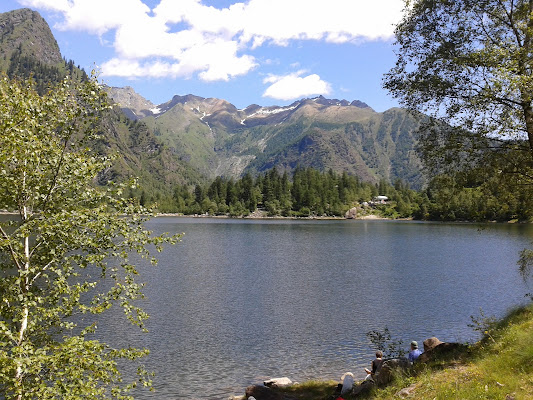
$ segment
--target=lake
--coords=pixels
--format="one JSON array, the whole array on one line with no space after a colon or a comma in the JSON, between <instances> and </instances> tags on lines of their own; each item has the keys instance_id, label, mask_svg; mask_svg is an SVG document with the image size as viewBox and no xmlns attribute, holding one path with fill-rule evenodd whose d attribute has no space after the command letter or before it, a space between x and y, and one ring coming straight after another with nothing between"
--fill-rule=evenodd
<instances>
[{"instance_id":1,"label":"lake","mask_svg":"<svg viewBox=\"0 0 533 400\"><path fill-rule=\"evenodd\" d=\"M145 361L147 368L155 372L154 393L138 392L137 399L226 399L234 394L242 395L246 386L268 378L286 376L297 382L312 378L337 379L348 370L361 377L375 354L365 333L387 327L395 338L408 342L435 336L444 341L475 341L477 335L468 325L472 315L478 316L481 308L486 315L502 316L510 307L526 301L524 295L528 290L517 272L516 262L520 250L530 245L533 235L533 226L509 224L456 224L386 221L307 221L184 218L158 217L147 224L154 232L186 232L182 242L159 255L159 266L147 268L142 278L146 282L144 308L151 316L147 325L149 334L141 334L111 313L100 322L102 336L113 342L149 347L151 354Z\"/></svg>"}]
</instances>

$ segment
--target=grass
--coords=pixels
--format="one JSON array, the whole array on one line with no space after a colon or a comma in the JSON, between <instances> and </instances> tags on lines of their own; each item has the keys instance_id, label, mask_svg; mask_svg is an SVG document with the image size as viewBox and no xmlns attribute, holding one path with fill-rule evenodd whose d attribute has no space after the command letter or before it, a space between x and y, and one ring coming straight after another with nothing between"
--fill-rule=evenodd
<instances>
[{"instance_id":1,"label":"grass","mask_svg":"<svg viewBox=\"0 0 533 400\"><path fill-rule=\"evenodd\" d=\"M495 399L510 400L533 399L533 302L527 306L511 311L504 319L484 325L484 335L482 340L470 346L467 351L417 366L407 373L399 373L391 384L382 388L377 388L358 396L343 396L345 400L356 399L398 399L398 391L408 387L410 391L409 399L445 400L450 399ZM337 382L311 381L280 390L295 399L318 400L335 399L334 395Z\"/></svg>"}]
</instances>

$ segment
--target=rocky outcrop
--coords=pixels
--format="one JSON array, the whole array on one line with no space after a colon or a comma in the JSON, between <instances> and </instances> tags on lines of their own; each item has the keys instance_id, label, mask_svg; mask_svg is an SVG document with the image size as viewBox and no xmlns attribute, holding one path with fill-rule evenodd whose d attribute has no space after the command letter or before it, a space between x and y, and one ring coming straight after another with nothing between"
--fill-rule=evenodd
<instances>
[{"instance_id":1,"label":"rocky outcrop","mask_svg":"<svg viewBox=\"0 0 533 400\"><path fill-rule=\"evenodd\" d=\"M0 14L0 57L9 59L14 51L20 49L23 55L30 56L38 61L47 65L55 65L63 61L59 47L47 23L38 12L25 8Z\"/></svg>"},{"instance_id":2,"label":"rocky outcrop","mask_svg":"<svg viewBox=\"0 0 533 400\"><path fill-rule=\"evenodd\" d=\"M355 219L357 216L357 208L355 207L353 207L346 212L345 217L347 219Z\"/></svg>"},{"instance_id":3,"label":"rocky outcrop","mask_svg":"<svg viewBox=\"0 0 533 400\"><path fill-rule=\"evenodd\" d=\"M128 86L122 88L118 87L110 87L106 86L105 88L109 96L113 101L117 103L124 113L132 120L137 120L154 114L158 112L158 108L154 104L137 93L135 91L132 87Z\"/></svg>"},{"instance_id":4,"label":"rocky outcrop","mask_svg":"<svg viewBox=\"0 0 533 400\"><path fill-rule=\"evenodd\" d=\"M447 358L455 357L459 356L467 350L466 344L450 342L452 343L442 342L429 350L421 354L418 359L418 362L428 362L435 359Z\"/></svg>"},{"instance_id":5,"label":"rocky outcrop","mask_svg":"<svg viewBox=\"0 0 533 400\"><path fill-rule=\"evenodd\" d=\"M435 337L432 337L427 339L423 341L424 348L424 352L427 352L433 349L437 346L443 343L442 341Z\"/></svg>"},{"instance_id":6,"label":"rocky outcrop","mask_svg":"<svg viewBox=\"0 0 533 400\"><path fill-rule=\"evenodd\" d=\"M437 337L432 337L424 341L424 351L414 363L424 363L436 359L459 357L467 350L467 346L460 343L449 343L440 341ZM384 361L381 368L375 376L373 380L363 381L361 384L354 387L353 393L356 395L368 390L374 385L385 386L393 380L394 376L397 371L406 370L414 365L405 358L396 358L394 359L388 359ZM414 389L411 387L401 391L397 395L400 397L409 397Z\"/></svg>"}]
</instances>

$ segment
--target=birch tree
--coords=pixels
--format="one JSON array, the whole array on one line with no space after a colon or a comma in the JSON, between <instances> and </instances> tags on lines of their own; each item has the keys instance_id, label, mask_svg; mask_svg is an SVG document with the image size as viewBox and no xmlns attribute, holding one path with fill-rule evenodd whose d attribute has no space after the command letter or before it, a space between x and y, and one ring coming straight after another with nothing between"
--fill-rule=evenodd
<instances>
[{"instance_id":1,"label":"birch tree","mask_svg":"<svg viewBox=\"0 0 533 400\"><path fill-rule=\"evenodd\" d=\"M145 247L151 245L160 250L163 242L173 242L178 238L153 236L144 227L143 210L121 199L122 186L110 183L105 190L95 184L98 174L109 165L110 159L92 153L90 144L99 140L99 119L109 106L95 79L79 84L66 79L42 96L38 95L32 82L11 80L4 76L0 80L0 208L14 212L0 220L0 392L8 399L79 399L128 398L128 391L138 384L150 385L141 368L139 380L125 383L117 365L119 359L138 360L148 353L146 349L125 348L115 349L91 336L97 328L93 318L81 319L82 315L93 316L116 306L121 307L131 323L142 328L146 315L134 301L142 297L141 286L136 280L138 269L130 261L130 254L135 253L150 257Z\"/></svg>"}]
</instances>

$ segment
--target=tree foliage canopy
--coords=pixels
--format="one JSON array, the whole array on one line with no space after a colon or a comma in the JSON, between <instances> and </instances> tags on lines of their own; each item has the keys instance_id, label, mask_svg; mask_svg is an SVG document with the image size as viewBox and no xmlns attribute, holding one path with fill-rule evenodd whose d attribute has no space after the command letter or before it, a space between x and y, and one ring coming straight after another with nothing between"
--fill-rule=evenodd
<instances>
[{"instance_id":1,"label":"tree foliage canopy","mask_svg":"<svg viewBox=\"0 0 533 400\"><path fill-rule=\"evenodd\" d=\"M94 184L98 174L109 165L109 159L93 153L90 146L98 137L99 118L108 107L105 96L94 79L81 83L66 79L40 97L32 81L11 80L3 75L0 79L0 208L14 211L16 215L0 219L0 290L2 297L0 304L0 391L6 398L27 399L77 399L126 398L128 390L136 384L123 382L116 363L120 358L137 359L148 352L141 349L115 349L91 336L97 328L95 315L103 312L116 304L120 305L131 322L141 326L146 315L133 301L142 297L142 285L136 282L137 269L130 261L130 254L136 253L149 258L146 245L155 245L158 250L164 242L172 242L177 238L155 237L143 227L145 210L122 199L122 186L110 183L106 189Z\"/></svg>"},{"instance_id":2,"label":"tree foliage canopy","mask_svg":"<svg viewBox=\"0 0 533 400\"><path fill-rule=\"evenodd\" d=\"M414 111L430 115L421 126L419 139L422 157L428 167L434 172L484 169L493 173L491 179L519 186L527 198L531 198L533 179L533 0L407 0L404 17L395 30L398 48L396 66L385 76L384 85L405 106ZM530 273L533 257L531 250L523 250L519 262L520 270L525 280Z\"/></svg>"},{"instance_id":3,"label":"tree foliage canopy","mask_svg":"<svg viewBox=\"0 0 533 400\"><path fill-rule=\"evenodd\" d=\"M385 76L384 85L406 107L434 117L426 121L421 130L420 143L423 157L427 164L436 169L464 167L477 162L499 162L501 171L515 173L530 183L533 179L533 0L415 0L406 2L405 16L395 31L398 46L396 66Z\"/></svg>"}]
</instances>

